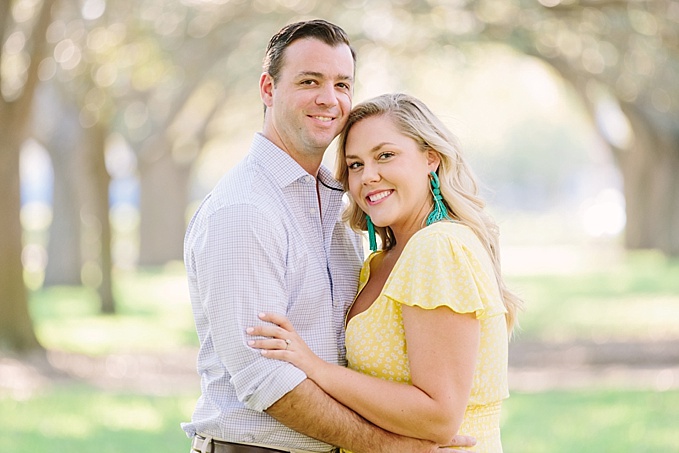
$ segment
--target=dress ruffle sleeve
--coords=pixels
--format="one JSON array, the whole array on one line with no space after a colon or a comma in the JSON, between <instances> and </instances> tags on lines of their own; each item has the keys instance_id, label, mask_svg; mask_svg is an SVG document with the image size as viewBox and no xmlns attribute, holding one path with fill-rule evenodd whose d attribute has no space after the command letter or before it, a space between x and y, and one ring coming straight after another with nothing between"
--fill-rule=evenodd
<instances>
[{"instance_id":1,"label":"dress ruffle sleeve","mask_svg":"<svg viewBox=\"0 0 679 453\"><path fill-rule=\"evenodd\" d=\"M401 304L429 309L446 306L459 313L475 313L478 319L484 319L507 312L500 296L491 261L485 249L472 231L466 226L450 222L440 222L417 232L407 244L384 287L384 295Z\"/></svg>"}]
</instances>

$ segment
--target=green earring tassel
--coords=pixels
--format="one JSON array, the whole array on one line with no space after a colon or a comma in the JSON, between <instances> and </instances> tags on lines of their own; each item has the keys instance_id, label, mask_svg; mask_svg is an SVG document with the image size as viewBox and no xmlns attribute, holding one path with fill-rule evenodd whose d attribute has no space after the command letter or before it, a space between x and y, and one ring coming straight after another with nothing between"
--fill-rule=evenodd
<instances>
[{"instance_id":1,"label":"green earring tassel","mask_svg":"<svg viewBox=\"0 0 679 453\"><path fill-rule=\"evenodd\" d=\"M434 206L433 210L429 215L426 221L427 226L444 219L449 219L448 212L443 202L442 197L440 191L440 182L438 177L436 173L432 171L430 174L431 178L430 182L434 200Z\"/></svg>"},{"instance_id":2,"label":"green earring tassel","mask_svg":"<svg viewBox=\"0 0 679 453\"><path fill-rule=\"evenodd\" d=\"M375 229L374 225L371 220L371 219L367 214L366 216L367 226L369 241L370 250L373 252L377 251L377 245Z\"/></svg>"}]
</instances>

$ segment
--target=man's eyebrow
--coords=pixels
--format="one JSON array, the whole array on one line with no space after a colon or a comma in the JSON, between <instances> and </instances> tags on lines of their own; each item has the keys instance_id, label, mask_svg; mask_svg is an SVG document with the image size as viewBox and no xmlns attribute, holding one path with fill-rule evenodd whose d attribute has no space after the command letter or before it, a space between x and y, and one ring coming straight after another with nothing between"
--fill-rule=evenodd
<instances>
[{"instance_id":1,"label":"man's eyebrow","mask_svg":"<svg viewBox=\"0 0 679 453\"><path fill-rule=\"evenodd\" d=\"M297 74L297 77L313 77L321 79L325 79L326 77L323 73L312 71L302 71ZM353 82L353 77L348 75L339 74L335 77L340 80L345 80Z\"/></svg>"},{"instance_id":2,"label":"man's eyebrow","mask_svg":"<svg viewBox=\"0 0 679 453\"><path fill-rule=\"evenodd\" d=\"M302 71L297 74L297 77L311 77L322 78L324 77L322 73L311 71Z\"/></svg>"}]
</instances>

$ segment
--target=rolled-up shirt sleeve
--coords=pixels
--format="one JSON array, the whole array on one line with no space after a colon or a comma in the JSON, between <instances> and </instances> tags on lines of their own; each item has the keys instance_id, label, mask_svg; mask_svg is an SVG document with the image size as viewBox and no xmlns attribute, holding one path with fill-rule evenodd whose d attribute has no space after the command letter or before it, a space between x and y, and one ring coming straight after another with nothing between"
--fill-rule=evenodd
<instances>
[{"instance_id":1,"label":"rolled-up shirt sleeve","mask_svg":"<svg viewBox=\"0 0 679 453\"><path fill-rule=\"evenodd\" d=\"M245 331L247 327L262 324L257 315L261 312L271 312L287 314L290 303L290 292L286 285L286 270L288 262L288 233L283 224L259 208L248 204L235 204L221 207L206 217L200 232L195 238L192 248L192 258L199 296L204 314L209 324L209 337L224 369L228 372L238 398L247 408L262 412L306 379L305 373L292 365L284 362L262 357L259 351L248 347L247 342L250 338Z\"/></svg>"}]
</instances>

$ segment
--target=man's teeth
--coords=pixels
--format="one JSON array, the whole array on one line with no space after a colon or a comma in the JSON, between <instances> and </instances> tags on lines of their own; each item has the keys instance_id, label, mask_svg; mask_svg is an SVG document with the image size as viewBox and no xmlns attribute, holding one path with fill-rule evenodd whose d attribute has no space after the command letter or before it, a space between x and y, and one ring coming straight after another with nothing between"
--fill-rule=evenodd
<instances>
[{"instance_id":1,"label":"man's teeth","mask_svg":"<svg viewBox=\"0 0 679 453\"><path fill-rule=\"evenodd\" d=\"M380 200L390 195L391 191L386 191L373 195L369 196L369 198L371 202L375 202Z\"/></svg>"},{"instance_id":2,"label":"man's teeth","mask_svg":"<svg viewBox=\"0 0 679 453\"><path fill-rule=\"evenodd\" d=\"M332 120L332 118L330 117L318 116L314 116L314 118L319 120L322 121L327 122Z\"/></svg>"}]
</instances>

